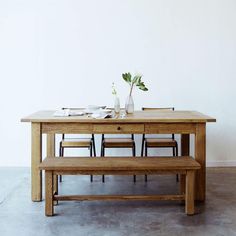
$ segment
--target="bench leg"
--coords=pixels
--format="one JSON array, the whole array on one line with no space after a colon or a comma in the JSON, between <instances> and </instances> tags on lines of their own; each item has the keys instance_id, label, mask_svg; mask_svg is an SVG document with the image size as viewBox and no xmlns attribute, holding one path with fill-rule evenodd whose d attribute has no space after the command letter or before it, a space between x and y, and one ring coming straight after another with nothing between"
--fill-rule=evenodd
<instances>
[{"instance_id":1,"label":"bench leg","mask_svg":"<svg viewBox=\"0 0 236 236\"><path fill-rule=\"evenodd\" d=\"M193 215L194 213L194 180L195 172L193 171L187 171L186 178L186 182L185 205L185 211L187 215Z\"/></svg>"},{"instance_id":2,"label":"bench leg","mask_svg":"<svg viewBox=\"0 0 236 236\"><path fill-rule=\"evenodd\" d=\"M47 156L50 157L54 157L55 155L55 134L47 134ZM58 194L58 176L56 175L54 175L53 184L53 190L55 194ZM57 205L58 203L58 201L55 201L54 204Z\"/></svg>"},{"instance_id":3,"label":"bench leg","mask_svg":"<svg viewBox=\"0 0 236 236\"><path fill-rule=\"evenodd\" d=\"M54 212L53 197L53 172L51 171L45 171L45 215L48 216L53 216Z\"/></svg>"}]
</instances>

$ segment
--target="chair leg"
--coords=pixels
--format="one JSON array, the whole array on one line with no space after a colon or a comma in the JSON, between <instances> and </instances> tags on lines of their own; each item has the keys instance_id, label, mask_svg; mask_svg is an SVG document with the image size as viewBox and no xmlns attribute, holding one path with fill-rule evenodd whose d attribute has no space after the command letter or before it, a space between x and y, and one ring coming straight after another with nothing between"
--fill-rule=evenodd
<instances>
[{"instance_id":1,"label":"chair leg","mask_svg":"<svg viewBox=\"0 0 236 236\"><path fill-rule=\"evenodd\" d=\"M133 157L136 157L136 148L134 143L132 150L133 154ZM134 175L133 178L133 182L136 182L136 175Z\"/></svg>"},{"instance_id":2,"label":"chair leg","mask_svg":"<svg viewBox=\"0 0 236 236\"><path fill-rule=\"evenodd\" d=\"M91 143L90 148L90 157L93 157L93 143ZM90 175L90 182L93 182L93 175Z\"/></svg>"},{"instance_id":3,"label":"chair leg","mask_svg":"<svg viewBox=\"0 0 236 236\"><path fill-rule=\"evenodd\" d=\"M172 148L173 154L173 156L176 156L176 151L175 147ZM176 182L178 182L179 181L178 174L176 174Z\"/></svg>"},{"instance_id":4,"label":"chair leg","mask_svg":"<svg viewBox=\"0 0 236 236\"><path fill-rule=\"evenodd\" d=\"M93 147L94 157L96 157L96 148L95 143L94 134L93 137L92 141L93 143Z\"/></svg>"},{"instance_id":5,"label":"chair leg","mask_svg":"<svg viewBox=\"0 0 236 236\"><path fill-rule=\"evenodd\" d=\"M96 148L94 143L93 146L94 157L96 157Z\"/></svg>"},{"instance_id":6,"label":"chair leg","mask_svg":"<svg viewBox=\"0 0 236 236\"><path fill-rule=\"evenodd\" d=\"M59 149L60 152L59 154L61 158L62 157L64 156L64 149L60 144L60 151ZM62 175L59 175L59 182L62 182Z\"/></svg>"},{"instance_id":7,"label":"chair leg","mask_svg":"<svg viewBox=\"0 0 236 236\"><path fill-rule=\"evenodd\" d=\"M101 152L101 157L104 157L105 155L105 148L103 144L102 143ZM105 180L105 175L102 175L102 181L104 184Z\"/></svg>"},{"instance_id":8,"label":"chair leg","mask_svg":"<svg viewBox=\"0 0 236 236\"><path fill-rule=\"evenodd\" d=\"M145 144L145 154L146 158L148 155L148 151L146 143ZM145 182L147 182L147 175L145 175Z\"/></svg>"},{"instance_id":9,"label":"chair leg","mask_svg":"<svg viewBox=\"0 0 236 236\"><path fill-rule=\"evenodd\" d=\"M143 157L144 151L144 145L145 139L144 141L144 136L143 134L142 140L141 153L141 157Z\"/></svg>"},{"instance_id":10,"label":"chair leg","mask_svg":"<svg viewBox=\"0 0 236 236\"><path fill-rule=\"evenodd\" d=\"M103 143L101 146L101 157L105 156L103 154Z\"/></svg>"},{"instance_id":11,"label":"chair leg","mask_svg":"<svg viewBox=\"0 0 236 236\"><path fill-rule=\"evenodd\" d=\"M178 157L178 143L175 148L175 156ZM177 173L176 177L176 181L179 182L179 175Z\"/></svg>"}]
</instances>

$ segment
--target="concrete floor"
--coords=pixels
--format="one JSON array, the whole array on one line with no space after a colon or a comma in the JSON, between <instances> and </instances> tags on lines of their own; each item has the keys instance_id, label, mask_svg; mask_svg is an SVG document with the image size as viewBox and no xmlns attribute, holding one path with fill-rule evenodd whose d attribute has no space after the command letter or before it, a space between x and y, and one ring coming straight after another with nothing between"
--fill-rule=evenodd
<instances>
[{"instance_id":1,"label":"concrete floor","mask_svg":"<svg viewBox=\"0 0 236 236\"><path fill-rule=\"evenodd\" d=\"M58 216L50 217L44 217L44 202L36 203L31 202L30 197L30 174L28 168L0 168L0 236L35 236L64 235L68 236L72 235L111 236L125 235L129 236L140 235L192 235L207 235L236 235L236 169L228 168L208 169L207 174L207 200L205 205L197 205L197 215L187 217L184 212L184 206L177 202L101 202L97 201L91 202L62 202L54 209ZM143 181L143 177L139 176L136 184L133 184L131 176L119 177L107 176L105 185L101 181L101 176L94 177L95 181L91 184L88 176L65 176L59 190L63 193L80 194L93 193L99 194L112 193L134 193L138 194L145 193L174 193L178 190L178 185L175 181L175 176L150 176L147 184Z\"/></svg>"}]
</instances>

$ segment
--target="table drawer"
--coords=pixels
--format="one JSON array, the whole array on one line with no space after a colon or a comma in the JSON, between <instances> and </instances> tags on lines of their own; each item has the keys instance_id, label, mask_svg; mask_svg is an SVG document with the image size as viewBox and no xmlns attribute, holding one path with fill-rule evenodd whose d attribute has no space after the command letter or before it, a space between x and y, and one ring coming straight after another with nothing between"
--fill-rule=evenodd
<instances>
[{"instance_id":1,"label":"table drawer","mask_svg":"<svg viewBox=\"0 0 236 236\"><path fill-rule=\"evenodd\" d=\"M45 133L55 133L62 134L60 133L73 134L91 134L93 129L93 128L91 124L86 124L80 123L82 124L76 123L72 123L66 122L68 123L43 123L42 126L42 132Z\"/></svg>"},{"instance_id":2,"label":"table drawer","mask_svg":"<svg viewBox=\"0 0 236 236\"><path fill-rule=\"evenodd\" d=\"M116 134L118 133L123 134L132 134L136 133L141 134L144 132L144 125L142 124L97 124L93 126L93 132L95 133L99 133Z\"/></svg>"},{"instance_id":3,"label":"table drawer","mask_svg":"<svg viewBox=\"0 0 236 236\"><path fill-rule=\"evenodd\" d=\"M167 123L169 124L164 123L161 123L157 124L146 124L145 127L145 133L148 134L186 134L195 133L196 128L195 125L196 124L188 123L184 124L180 123Z\"/></svg>"}]
</instances>

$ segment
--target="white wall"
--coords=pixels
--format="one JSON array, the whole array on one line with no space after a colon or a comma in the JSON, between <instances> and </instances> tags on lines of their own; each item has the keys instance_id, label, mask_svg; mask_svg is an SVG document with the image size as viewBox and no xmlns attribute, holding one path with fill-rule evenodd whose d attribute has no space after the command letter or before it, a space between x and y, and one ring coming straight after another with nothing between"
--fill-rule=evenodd
<instances>
[{"instance_id":1,"label":"white wall","mask_svg":"<svg viewBox=\"0 0 236 236\"><path fill-rule=\"evenodd\" d=\"M0 104L1 108L0 119L0 145L1 151L0 166L30 166L30 124L20 123L20 118L40 109L53 109L65 106L84 106L88 104L103 104L112 105L111 84L113 80L117 85L120 97L123 104L129 89L120 77L123 72L142 73L145 81L150 90L147 94L136 90L134 96L137 109L143 106L174 106L178 109L197 110L217 118L217 123L207 125L207 159L213 164L236 164L235 149L235 138L236 128L235 119L236 57L236 1L232 0L127 0L39 0L0 0Z\"/></svg>"}]
</instances>

